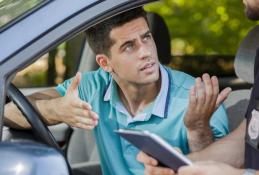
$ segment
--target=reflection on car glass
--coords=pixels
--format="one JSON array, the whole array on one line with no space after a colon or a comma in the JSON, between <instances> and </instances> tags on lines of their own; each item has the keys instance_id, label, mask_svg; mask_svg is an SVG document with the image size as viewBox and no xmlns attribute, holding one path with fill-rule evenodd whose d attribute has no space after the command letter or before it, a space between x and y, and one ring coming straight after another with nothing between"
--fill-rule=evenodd
<instances>
[{"instance_id":1,"label":"reflection on car glass","mask_svg":"<svg viewBox=\"0 0 259 175\"><path fill-rule=\"evenodd\" d=\"M41 3L46 1L48 0L0 0L0 27L2 27L4 26L13 20L17 18L25 13L30 11L34 9L34 7L35 7Z\"/></svg>"}]
</instances>

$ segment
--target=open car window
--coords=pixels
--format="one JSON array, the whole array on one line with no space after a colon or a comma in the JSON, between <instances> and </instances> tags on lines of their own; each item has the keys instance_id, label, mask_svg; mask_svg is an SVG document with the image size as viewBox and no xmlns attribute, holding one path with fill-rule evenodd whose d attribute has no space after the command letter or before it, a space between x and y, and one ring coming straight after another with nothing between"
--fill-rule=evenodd
<instances>
[{"instance_id":1,"label":"open car window","mask_svg":"<svg viewBox=\"0 0 259 175\"><path fill-rule=\"evenodd\" d=\"M79 63L81 58L82 50L84 46L85 40L85 34L86 33L82 32L68 40L55 47L35 61L35 62L24 69L18 72L12 82L19 88L26 88L47 87L54 86L75 75L78 69ZM87 57L83 59L88 59Z\"/></svg>"}]
</instances>

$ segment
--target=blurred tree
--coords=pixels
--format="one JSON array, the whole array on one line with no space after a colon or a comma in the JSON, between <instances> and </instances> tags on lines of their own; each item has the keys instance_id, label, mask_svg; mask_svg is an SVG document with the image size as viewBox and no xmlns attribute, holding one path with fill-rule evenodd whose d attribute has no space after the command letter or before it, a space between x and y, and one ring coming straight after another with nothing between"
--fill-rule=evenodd
<instances>
[{"instance_id":1,"label":"blurred tree","mask_svg":"<svg viewBox=\"0 0 259 175\"><path fill-rule=\"evenodd\" d=\"M58 50L59 49L55 48L49 52L48 64L47 75L47 83L48 85L52 85L55 84L55 79L57 75L56 70L56 66L55 61L56 55L58 51Z\"/></svg>"},{"instance_id":2,"label":"blurred tree","mask_svg":"<svg viewBox=\"0 0 259 175\"><path fill-rule=\"evenodd\" d=\"M234 55L241 40L247 32L256 23L250 21L245 17L243 5L241 1L233 0L206 0L202 1L198 0L162 0L160 1L149 5L144 8L148 11L153 11L163 16L169 28L171 37L172 47L172 53L175 55L190 55L188 54L196 55L213 54Z\"/></svg>"}]
</instances>

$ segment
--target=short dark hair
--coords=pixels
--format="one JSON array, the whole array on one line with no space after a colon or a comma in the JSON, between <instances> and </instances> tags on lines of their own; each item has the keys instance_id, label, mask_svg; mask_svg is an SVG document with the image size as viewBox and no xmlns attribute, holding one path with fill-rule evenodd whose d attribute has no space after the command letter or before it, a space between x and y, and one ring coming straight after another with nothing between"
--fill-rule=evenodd
<instances>
[{"instance_id":1,"label":"short dark hair","mask_svg":"<svg viewBox=\"0 0 259 175\"><path fill-rule=\"evenodd\" d=\"M127 11L115 16L108 19L90 28L86 31L86 37L91 48L95 54L98 54L103 53L109 55L110 55L109 49L114 43L110 37L110 33L113 28L122 26L124 24L140 17L142 17L147 21L146 13L143 9L142 7L138 7L138 8Z\"/></svg>"}]
</instances>

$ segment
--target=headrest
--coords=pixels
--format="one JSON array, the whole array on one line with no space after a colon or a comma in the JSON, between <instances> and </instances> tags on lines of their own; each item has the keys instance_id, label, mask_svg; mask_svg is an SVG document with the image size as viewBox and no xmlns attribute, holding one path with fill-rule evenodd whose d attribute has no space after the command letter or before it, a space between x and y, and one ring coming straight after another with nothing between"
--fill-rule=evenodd
<instances>
[{"instance_id":1,"label":"headrest","mask_svg":"<svg viewBox=\"0 0 259 175\"><path fill-rule=\"evenodd\" d=\"M259 47L259 27L258 25L253 28L250 31L241 43L236 55L234 63L235 71L237 76L247 82L253 84L254 80L254 67L256 54L257 50Z\"/></svg>"},{"instance_id":2,"label":"headrest","mask_svg":"<svg viewBox=\"0 0 259 175\"><path fill-rule=\"evenodd\" d=\"M171 41L168 28L163 18L157 14L152 12L148 12L147 15L148 20L150 29L157 47L158 57L161 63L164 64L169 64L169 63L171 59Z\"/></svg>"}]
</instances>

